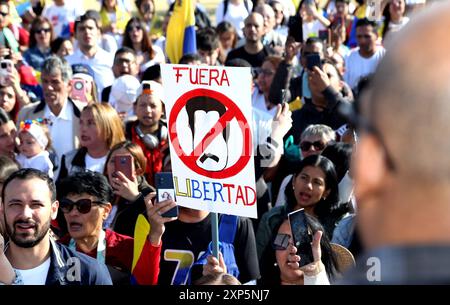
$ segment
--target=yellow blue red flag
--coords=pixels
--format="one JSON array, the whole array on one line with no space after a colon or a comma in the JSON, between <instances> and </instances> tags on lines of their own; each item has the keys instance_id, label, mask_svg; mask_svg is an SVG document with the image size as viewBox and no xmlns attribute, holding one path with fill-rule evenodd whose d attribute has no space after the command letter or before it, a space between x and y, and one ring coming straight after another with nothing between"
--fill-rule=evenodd
<instances>
[{"instance_id":1,"label":"yellow blue red flag","mask_svg":"<svg viewBox=\"0 0 450 305\"><path fill-rule=\"evenodd\" d=\"M195 8L192 0L176 0L173 12L168 25L166 37L166 53L171 63L177 64L182 56L186 54L196 53L195 18L194 12Z\"/></svg>"}]
</instances>

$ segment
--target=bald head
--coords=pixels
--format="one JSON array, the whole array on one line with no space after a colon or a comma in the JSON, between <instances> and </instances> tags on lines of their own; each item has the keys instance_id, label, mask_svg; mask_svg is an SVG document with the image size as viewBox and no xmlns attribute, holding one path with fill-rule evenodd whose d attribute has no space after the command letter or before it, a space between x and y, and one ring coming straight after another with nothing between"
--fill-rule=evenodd
<instances>
[{"instance_id":1,"label":"bald head","mask_svg":"<svg viewBox=\"0 0 450 305\"><path fill-rule=\"evenodd\" d=\"M245 24L244 31L244 35L246 39L247 43L256 43L260 42L261 39L264 34L264 19L262 15L258 13L252 13L245 19L244 24Z\"/></svg>"},{"instance_id":2,"label":"bald head","mask_svg":"<svg viewBox=\"0 0 450 305\"><path fill-rule=\"evenodd\" d=\"M450 2L433 6L414 19L392 40L385 57L378 68L370 91L363 97L362 108L364 114L376 127L380 132L398 171L413 179L419 178L430 179L450 180L450 56L450 40L446 38L450 27Z\"/></svg>"}]
</instances>

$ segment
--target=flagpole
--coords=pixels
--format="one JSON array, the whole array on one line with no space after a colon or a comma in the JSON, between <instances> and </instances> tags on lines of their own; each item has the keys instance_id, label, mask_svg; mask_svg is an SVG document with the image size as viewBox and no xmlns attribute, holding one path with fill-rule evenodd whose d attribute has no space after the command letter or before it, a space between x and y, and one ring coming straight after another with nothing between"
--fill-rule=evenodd
<instances>
[{"instance_id":1,"label":"flagpole","mask_svg":"<svg viewBox=\"0 0 450 305\"><path fill-rule=\"evenodd\" d=\"M212 252L213 256L219 259L219 243L218 224L218 214L212 212L211 214L211 218L212 238Z\"/></svg>"}]
</instances>

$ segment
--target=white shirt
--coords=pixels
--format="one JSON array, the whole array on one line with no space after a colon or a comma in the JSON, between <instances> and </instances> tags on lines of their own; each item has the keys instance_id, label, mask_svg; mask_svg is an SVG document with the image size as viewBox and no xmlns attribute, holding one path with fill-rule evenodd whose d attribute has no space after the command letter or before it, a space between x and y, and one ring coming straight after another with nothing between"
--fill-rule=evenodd
<instances>
[{"instance_id":1,"label":"white shirt","mask_svg":"<svg viewBox=\"0 0 450 305\"><path fill-rule=\"evenodd\" d=\"M47 276L50 266L51 259L49 258L45 260L42 264L34 268L25 270L19 269L14 269L17 271L21 274L23 281L25 285L45 285L47 277Z\"/></svg>"},{"instance_id":2,"label":"white shirt","mask_svg":"<svg viewBox=\"0 0 450 305\"><path fill-rule=\"evenodd\" d=\"M258 109L266 113L272 117L272 119L275 115L277 110L277 107L273 107L273 108L269 110L266 105L264 94L260 93L255 87L255 90L252 96L252 103L253 107Z\"/></svg>"},{"instance_id":3,"label":"white shirt","mask_svg":"<svg viewBox=\"0 0 450 305\"><path fill-rule=\"evenodd\" d=\"M271 135L273 116L254 107L252 107L253 119L253 140L254 150L260 144L266 143L266 139Z\"/></svg>"},{"instance_id":4,"label":"white shirt","mask_svg":"<svg viewBox=\"0 0 450 305\"><path fill-rule=\"evenodd\" d=\"M249 11L248 12L243 0L239 5L235 5L230 2L228 4L228 8L225 16L223 15L224 9L224 4L222 0L219 4L216 10L216 24L218 24L224 20L230 22L236 29L238 36L242 38L244 37L243 33L244 23L245 18L247 17L252 10L253 6L252 1L248 1L248 6Z\"/></svg>"},{"instance_id":5,"label":"white shirt","mask_svg":"<svg viewBox=\"0 0 450 305\"><path fill-rule=\"evenodd\" d=\"M319 31L328 29L317 19L311 22L303 22L302 26L303 32L303 38L305 42L309 37L318 37L319 35Z\"/></svg>"},{"instance_id":6,"label":"white shirt","mask_svg":"<svg viewBox=\"0 0 450 305\"><path fill-rule=\"evenodd\" d=\"M61 111L57 117L51 111L47 104L45 105L44 112L44 117L50 120L51 124L48 126L50 134L52 141L52 146L60 161L63 154L72 150L75 149L74 144L74 139L73 121L74 112L73 105L67 101L66 101Z\"/></svg>"},{"instance_id":7,"label":"white shirt","mask_svg":"<svg viewBox=\"0 0 450 305\"><path fill-rule=\"evenodd\" d=\"M99 98L101 99L101 94L102 90L106 87L111 86L114 80L114 76L112 70L114 58L112 54L98 47L95 55L91 58L82 53L80 49L76 49L73 54L65 57L70 65L77 64L83 64L87 65L91 67L95 74L94 78L97 86L97 90Z\"/></svg>"},{"instance_id":8,"label":"white shirt","mask_svg":"<svg viewBox=\"0 0 450 305\"><path fill-rule=\"evenodd\" d=\"M30 158L28 158L24 155L20 154L17 155L16 160L20 165L21 168L32 168L37 169L43 172L48 174L50 178L53 178L53 165L49 157L49 153L45 150Z\"/></svg>"},{"instance_id":9,"label":"white shirt","mask_svg":"<svg viewBox=\"0 0 450 305\"><path fill-rule=\"evenodd\" d=\"M87 170L94 171L103 174L103 172L105 164L107 157L107 155L104 156L100 158L94 158L92 157L87 153L85 157L85 161L86 167Z\"/></svg>"},{"instance_id":10,"label":"white shirt","mask_svg":"<svg viewBox=\"0 0 450 305\"><path fill-rule=\"evenodd\" d=\"M363 58L359 53L359 47L352 50L345 60L346 72L345 70L344 79L352 89L356 88L360 79L374 72L380 61L385 54L385 50L382 46L377 46L375 53L369 58Z\"/></svg>"},{"instance_id":11,"label":"white shirt","mask_svg":"<svg viewBox=\"0 0 450 305\"><path fill-rule=\"evenodd\" d=\"M42 13L42 15L51 21L54 28L55 37L61 36L62 33L65 26L67 27L70 22L74 22L77 17L83 15L84 11L81 5L75 3L77 2L71 2L67 1L63 6L57 6L54 4L45 7Z\"/></svg>"},{"instance_id":12,"label":"white shirt","mask_svg":"<svg viewBox=\"0 0 450 305\"><path fill-rule=\"evenodd\" d=\"M141 65L140 70L141 73L145 72L146 69L156 64L160 64L165 63L165 56L163 50L159 47L155 45L152 46L154 53L154 58Z\"/></svg>"}]
</instances>

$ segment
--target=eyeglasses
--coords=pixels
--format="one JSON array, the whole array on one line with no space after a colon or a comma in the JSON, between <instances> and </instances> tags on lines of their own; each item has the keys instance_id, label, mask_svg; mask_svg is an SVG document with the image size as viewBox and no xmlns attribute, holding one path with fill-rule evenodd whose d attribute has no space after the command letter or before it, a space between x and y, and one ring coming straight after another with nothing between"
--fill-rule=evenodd
<instances>
[{"instance_id":1,"label":"eyeglasses","mask_svg":"<svg viewBox=\"0 0 450 305\"><path fill-rule=\"evenodd\" d=\"M60 207L63 212L63 213L67 214L71 212L75 205L77 209L81 214L85 214L89 213L92 207L92 204L96 204L99 205L104 204L104 202L98 201L94 201L90 199L81 199L75 202L74 202L69 199L65 198L60 201Z\"/></svg>"},{"instance_id":2,"label":"eyeglasses","mask_svg":"<svg viewBox=\"0 0 450 305\"><path fill-rule=\"evenodd\" d=\"M283 234L281 233L276 235L274 241L273 240L272 246L274 250L286 250L291 243L290 241L291 237L289 234Z\"/></svg>"},{"instance_id":3,"label":"eyeglasses","mask_svg":"<svg viewBox=\"0 0 450 305\"><path fill-rule=\"evenodd\" d=\"M316 151L322 150L325 149L326 145L326 144L321 141L310 142L308 141L304 141L300 143L300 147L302 151L308 151L311 149L312 145Z\"/></svg>"},{"instance_id":4,"label":"eyeglasses","mask_svg":"<svg viewBox=\"0 0 450 305\"><path fill-rule=\"evenodd\" d=\"M9 14L9 12L0 12L0 15L4 17L7 17Z\"/></svg>"},{"instance_id":5,"label":"eyeglasses","mask_svg":"<svg viewBox=\"0 0 450 305\"><path fill-rule=\"evenodd\" d=\"M267 76L271 76L275 74L275 72L271 70L267 69L261 69L260 72L262 75Z\"/></svg>"},{"instance_id":6,"label":"eyeglasses","mask_svg":"<svg viewBox=\"0 0 450 305\"><path fill-rule=\"evenodd\" d=\"M373 36L369 35L357 35L357 39L366 38L364 39L369 39Z\"/></svg>"},{"instance_id":7,"label":"eyeglasses","mask_svg":"<svg viewBox=\"0 0 450 305\"><path fill-rule=\"evenodd\" d=\"M51 29L49 28L40 28L42 29L37 29L36 28L35 33L39 33L38 34L43 32L46 33L50 33L51 31Z\"/></svg>"}]
</instances>

